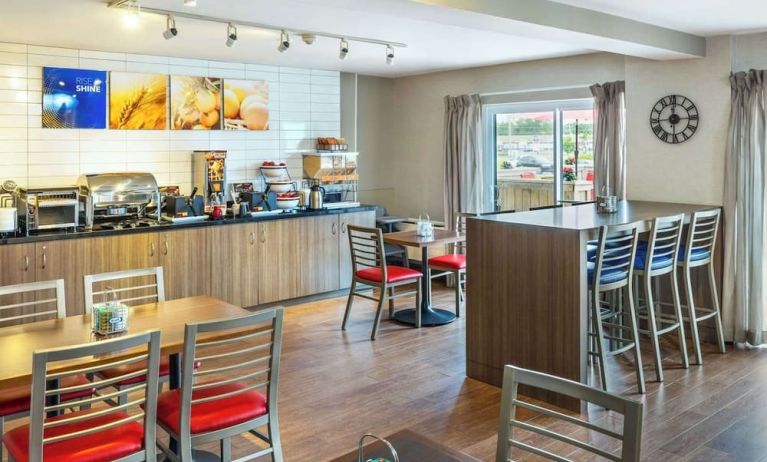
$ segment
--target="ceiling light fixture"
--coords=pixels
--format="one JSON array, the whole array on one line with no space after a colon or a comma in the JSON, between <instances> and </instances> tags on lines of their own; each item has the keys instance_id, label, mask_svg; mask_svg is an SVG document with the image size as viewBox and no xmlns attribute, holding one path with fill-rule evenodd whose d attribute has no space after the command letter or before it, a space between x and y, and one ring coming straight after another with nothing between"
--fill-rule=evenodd
<instances>
[{"instance_id":1,"label":"ceiling light fixture","mask_svg":"<svg viewBox=\"0 0 767 462\"><path fill-rule=\"evenodd\" d=\"M197 5L197 0L184 0L183 2L184 6L191 7L196 7Z\"/></svg>"},{"instance_id":2,"label":"ceiling light fixture","mask_svg":"<svg viewBox=\"0 0 767 462\"><path fill-rule=\"evenodd\" d=\"M304 43L308 45L312 45L316 40L316 35L308 33L300 34L300 35Z\"/></svg>"},{"instance_id":3,"label":"ceiling light fixture","mask_svg":"<svg viewBox=\"0 0 767 462\"><path fill-rule=\"evenodd\" d=\"M278 47L278 51L281 52L285 52L290 47L291 41L290 36L287 31L283 30L281 30L280 37L280 41Z\"/></svg>"},{"instance_id":4,"label":"ceiling light fixture","mask_svg":"<svg viewBox=\"0 0 767 462\"><path fill-rule=\"evenodd\" d=\"M141 7L138 0L131 0L125 3L126 9L125 14L123 20L125 26L130 29L134 29L139 26L140 20Z\"/></svg>"},{"instance_id":5,"label":"ceiling light fixture","mask_svg":"<svg viewBox=\"0 0 767 462\"><path fill-rule=\"evenodd\" d=\"M226 46L231 48L235 46L238 39L237 32L237 27L232 23L228 23L227 28L227 33Z\"/></svg>"},{"instance_id":6,"label":"ceiling light fixture","mask_svg":"<svg viewBox=\"0 0 767 462\"><path fill-rule=\"evenodd\" d=\"M395 57L394 50L394 49L390 44L386 44L386 64L388 65L392 65Z\"/></svg>"},{"instance_id":7,"label":"ceiling light fixture","mask_svg":"<svg viewBox=\"0 0 767 462\"><path fill-rule=\"evenodd\" d=\"M344 38L345 39L341 39L340 44L339 59L344 60L346 59L349 51L349 46L348 41Z\"/></svg>"},{"instance_id":8,"label":"ceiling light fixture","mask_svg":"<svg viewBox=\"0 0 767 462\"><path fill-rule=\"evenodd\" d=\"M178 35L178 31L176 27L175 19L169 14L166 21L166 29L163 33L163 37L167 40L170 40Z\"/></svg>"}]
</instances>

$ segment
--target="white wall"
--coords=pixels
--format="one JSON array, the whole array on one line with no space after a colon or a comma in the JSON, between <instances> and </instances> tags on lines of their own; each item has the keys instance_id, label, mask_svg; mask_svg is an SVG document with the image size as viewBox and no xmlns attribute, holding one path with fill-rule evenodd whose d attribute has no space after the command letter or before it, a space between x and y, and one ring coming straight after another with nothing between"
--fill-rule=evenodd
<instances>
[{"instance_id":1,"label":"white wall","mask_svg":"<svg viewBox=\"0 0 767 462\"><path fill-rule=\"evenodd\" d=\"M73 184L79 174L106 171L140 170L154 173L160 184L179 184L185 192L191 187L191 150L219 149L228 151L228 173L230 181L255 180L258 176L257 168L263 160L287 160L293 178L303 176L300 150L313 149L315 136L340 136L340 80L338 72L236 63L44 47L19 44L0 43L0 179L15 179L20 185L47 186ZM226 78L267 80L270 88L270 131L214 131L74 130L41 128L41 75L43 66L49 66L221 77Z\"/></svg>"},{"instance_id":2,"label":"white wall","mask_svg":"<svg viewBox=\"0 0 767 462\"><path fill-rule=\"evenodd\" d=\"M379 178L380 185L390 181L395 204L390 207L395 214L414 216L426 211L433 217L442 217L443 183L443 141L444 95L517 91L513 98L523 100L548 99L553 92L532 92L536 89L575 86L624 79L627 86L627 121L628 197L633 199L712 204L722 204L725 147L729 112L729 89L728 76L733 63L731 46L732 36L707 39L707 58L675 61L653 61L602 53L429 74L383 81L360 76L359 82L367 82L371 92L378 93L391 85L391 101L381 100L383 106L359 107L359 118L365 117L365 111L373 111L386 123L389 137L378 139L376 152L393 161L393 170L378 173L392 176L391 180ZM657 139L649 127L649 110L658 99L673 92L688 96L699 106L701 117L699 128L693 139L678 145L668 145ZM767 33L757 40L739 37L741 62L767 62ZM358 131L359 142L378 137L366 132L361 125ZM572 90L575 98L582 96L582 91ZM566 98L565 90L555 92ZM365 97L360 89L359 99Z\"/></svg>"},{"instance_id":3,"label":"white wall","mask_svg":"<svg viewBox=\"0 0 767 462\"><path fill-rule=\"evenodd\" d=\"M730 37L715 37L707 40L707 57L702 59L671 61L654 61L632 58L626 58L627 155L627 194L630 199L721 205L723 200L724 163L730 108L729 74L731 67ZM694 136L684 143L673 145L659 141L650 128L649 121L651 107L662 97L670 94L678 94L688 97L697 105L700 115L699 126Z\"/></svg>"}]
</instances>

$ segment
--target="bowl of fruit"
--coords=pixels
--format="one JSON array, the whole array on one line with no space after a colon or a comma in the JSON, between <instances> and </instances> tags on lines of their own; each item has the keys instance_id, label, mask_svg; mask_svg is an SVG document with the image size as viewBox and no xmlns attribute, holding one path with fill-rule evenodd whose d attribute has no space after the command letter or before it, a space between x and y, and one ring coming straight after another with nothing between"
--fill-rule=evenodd
<instances>
[{"instance_id":1,"label":"bowl of fruit","mask_svg":"<svg viewBox=\"0 0 767 462\"><path fill-rule=\"evenodd\" d=\"M292 181L288 180L278 180L272 179L266 181L267 186L269 191L277 193L282 193L295 192L296 188L296 183Z\"/></svg>"},{"instance_id":2,"label":"bowl of fruit","mask_svg":"<svg viewBox=\"0 0 767 462\"><path fill-rule=\"evenodd\" d=\"M284 162L268 161L262 162L261 170L264 176L270 178L278 178L286 176L287 164Z\"/></svg>"},{"instance_id":3,"label":"bowl of fruit","mask_svg":"<svg viewBox=\"0 0 767 462\"><path fill-rule=\"evenodd\" d=\"M276 196L277 207L280 209L293 209L297 207L299 203L299 196L297 192L293 191L291 192L281 193Z\"/></svg>"}]
</instances>

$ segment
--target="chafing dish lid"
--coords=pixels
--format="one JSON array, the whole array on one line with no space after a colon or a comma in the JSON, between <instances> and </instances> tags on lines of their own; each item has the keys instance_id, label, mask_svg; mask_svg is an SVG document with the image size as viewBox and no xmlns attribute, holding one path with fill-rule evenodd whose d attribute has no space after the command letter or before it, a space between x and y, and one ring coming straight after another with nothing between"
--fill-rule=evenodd
<instances>
[{"instance_id":1,"label":"chafing dish lid","mask_svg":"<svg viewBox=\"0 0 767 462\"><path fill-rule=\"evenodd\" d=\"M77 184L82 188L84 193L90 194L95 203L124 203L149 202L158 192L158 186L155 178L151 173L133 172L120 172L116 173L87 174L79 176Z\"/></svg>"}]
</instances>

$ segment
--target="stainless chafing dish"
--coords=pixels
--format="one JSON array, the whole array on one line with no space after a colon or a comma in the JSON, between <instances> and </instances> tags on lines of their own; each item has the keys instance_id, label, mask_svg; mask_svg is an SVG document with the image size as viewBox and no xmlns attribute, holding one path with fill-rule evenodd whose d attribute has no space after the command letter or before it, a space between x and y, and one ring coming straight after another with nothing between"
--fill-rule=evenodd
<instances>
[{"instance_id":1,"label":"stainless chafing dish","mask_svg":"<svg viewBox=\"0 0 767 462\"><path fill-rule=\"evenodd\" d=\"M161 221L160 192L155 178L151 173L128 172L124 173L105 173L80 175L77 183L82 195L86 197L85 218L86 226L91 228L96 221L135 218L139 219L149 217L148 207L152 204L156 207L153 217L159 222Z\"/></svg>"}]
</instances>

